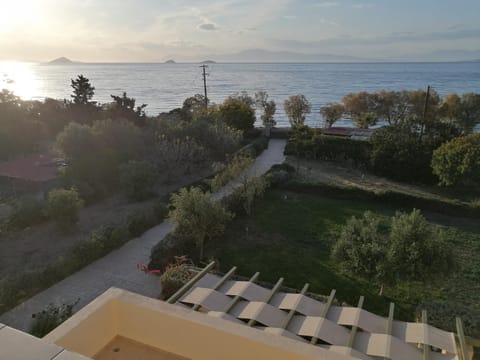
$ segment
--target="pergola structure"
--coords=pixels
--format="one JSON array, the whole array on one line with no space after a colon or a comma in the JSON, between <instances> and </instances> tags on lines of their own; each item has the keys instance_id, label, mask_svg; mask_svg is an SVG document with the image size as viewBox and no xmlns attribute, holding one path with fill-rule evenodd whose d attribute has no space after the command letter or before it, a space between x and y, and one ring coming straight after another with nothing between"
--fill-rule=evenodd
<instances>
[{"instance_id":1,"label":"pergola structure","mask_svg":"<svg viewBox=\"0 0 480 360\"><path fill-rule=\"evenodd\" d=\"M341 306L334 305L335 289L324 303L307 296L308 284L298 293L282 292L283 277L279 280L271 290L255 284L259 273L252 276L249 281L237 281L231 279L236 269L235 267L222 277L209 273L214 266L213 262L200 271L184 286L166 301L170 303L186 306L209 315L249 326L270 333L283 336L349 356L355 359L430 360L472 359L473 355L472 341L468 344L465 336L461 319L457 318L457 334L438 329L428 324L426 310L422 314L422 322L418 323L398 321L394 320L394 303L390 304L389 314L387 318L374 314L363 309L364 297L360 297L357 307Z\"/></svg>"}]
</instances>

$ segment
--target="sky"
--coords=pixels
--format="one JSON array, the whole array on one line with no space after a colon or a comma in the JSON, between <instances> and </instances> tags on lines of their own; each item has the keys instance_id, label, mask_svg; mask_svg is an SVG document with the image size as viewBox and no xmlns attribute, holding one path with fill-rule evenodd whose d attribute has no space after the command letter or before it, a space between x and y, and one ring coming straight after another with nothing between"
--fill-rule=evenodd
<instances>
[{"instance_id":1,"label":"sky","mask_svg":"<svg viewBox=\"0 0 480 360\"><path fill-rule=\"evenodd\" d=\"M299 53L345 55L368 59L393 60L463 60L480 58L480 0L231 0L213 1L191 0L0 0L0 60L29 61L47 61L61 56L80 61L103 62L157 62L172 58L178 61L196 61L226 54L234 54L250 49L262 49L272 51L287 51Z\"/></svg>"}]
</instances>

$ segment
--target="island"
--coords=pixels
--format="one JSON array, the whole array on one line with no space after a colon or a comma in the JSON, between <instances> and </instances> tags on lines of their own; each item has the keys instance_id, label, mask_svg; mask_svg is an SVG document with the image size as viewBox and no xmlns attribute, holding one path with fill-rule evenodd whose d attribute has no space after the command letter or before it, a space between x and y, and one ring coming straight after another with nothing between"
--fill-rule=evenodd
<instances>
[{"instance_id":1,"label":"island","mask_svg":"<svg viewBox=\"0 0 480 360\"><path fill-rule=\"evenodd\" d=\"M174 60L170 59L166 61L165 60L165 64L176 64L176 62Z\"/></svg>"},{"instance_id":2,"label":"island","mask_svg":"<svg viewBox=\"0 0 480 360\"><path fill-rule=\"evenodd\" d=\"M70 65L78 63L78 62L73 61L65 57L60 57L46 63L48 65Z\"/></svg>"},{"instance_id":3,"label":"island","mask_svg":"<svg viewBox=\"0 0 480 360\"><path fill-rule=\"evenodd\" d=\"M204 60L206 61L202 61L201 64L215 64L216 62L212 60Z\"/></svg>"}]
</instances>

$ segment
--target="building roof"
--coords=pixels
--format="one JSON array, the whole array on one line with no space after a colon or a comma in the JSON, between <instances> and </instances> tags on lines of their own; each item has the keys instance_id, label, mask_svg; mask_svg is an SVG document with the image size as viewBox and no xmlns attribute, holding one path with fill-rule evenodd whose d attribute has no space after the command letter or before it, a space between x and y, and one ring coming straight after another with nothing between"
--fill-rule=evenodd
<instances>
[{"instance_id":1,"label":"building roof","mask_svg":"<svg viewBox=\"0 0 480 360\"><path fill-rule=\"evenodd\" d=\"M52 180L58 177L58 170L61 160L53 157L42 155L34 155L36 156L21 157L8 161L0 163L0 176L35 182L43 182Z\"/></svg>"},{"instance_id":2,"label":"building roof","mask_svg":"<svg viewBox=\"0 0 480 360\"><path fill-rule=\"evenodd\" d=\"M190 283L170 298L168 302L187 306L212 316L252 327L270 333L318 346L336 353L347 355L353 358L366 360L378 357L388 358L393 360L442 359L449 360L462 358L459 353L466 351L463 359L468 358L468 352L461 346L457 348L455 334L435 328L427 323L427 313L423 313L423 323L402 322L394 320L394 303L390 305L389 317L385 318L362 309L364 298L360 298L357 307L333 305L335 290L330 294L327 302L318 301L306 295L308 283L299 294L280 291L283 279L279 280L272 290L255 284L258 273L248 281L229 280L236 269L234 268L222 278L204 271L198 274Z\"/></svg>"}]
</instances>

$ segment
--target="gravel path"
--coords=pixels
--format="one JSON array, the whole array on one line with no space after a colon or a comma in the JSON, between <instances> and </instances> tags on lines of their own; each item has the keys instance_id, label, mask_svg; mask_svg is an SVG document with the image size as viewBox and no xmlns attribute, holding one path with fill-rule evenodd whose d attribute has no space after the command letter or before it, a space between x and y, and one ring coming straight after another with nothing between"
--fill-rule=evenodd
<instances>
[{"instance_id":1,"label":"gravel path","mask_svg":"<svg viewBox=\"0 0 480 360\"><path fill-rule=\"evenodd\" d=\"M151 249L169 233L173 230L173 224L166 221L149 230L140 237L132 240L121 247L33 297L0 317L0 322L23 331L28 331L31 323L31 315L43 310L51 303L57 304L72 303L80 299L76 307L77 311L98 296L111 287L117 287L146 296L157 297L160 291L159 280L157 276L147 276L136 268L136 264L148 264ZM248 172L250 178L260 176L269 170L272 165L282 163L285 159L283 153L286 144L285 140L272 139L269 143L269 147L257 158ZM229 194L239 183L232 182L214 194L215 200Z\"/></svg>"}]
</instances>

